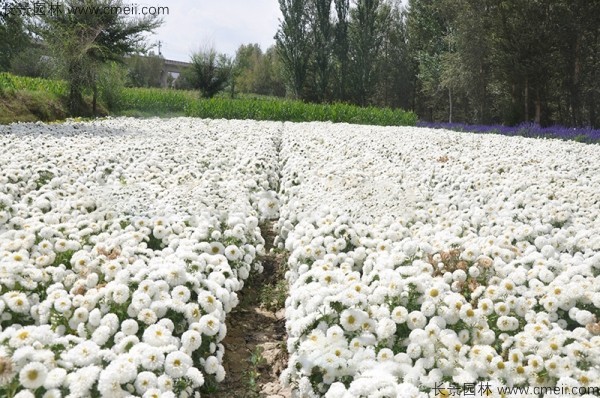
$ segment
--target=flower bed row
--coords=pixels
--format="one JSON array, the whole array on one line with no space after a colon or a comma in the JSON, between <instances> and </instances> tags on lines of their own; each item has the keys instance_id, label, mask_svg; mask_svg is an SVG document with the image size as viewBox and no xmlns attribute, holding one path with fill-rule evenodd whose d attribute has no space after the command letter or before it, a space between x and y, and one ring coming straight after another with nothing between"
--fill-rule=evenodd
<instances>
[{"instance_id":1,"label":"flower bed row","mask_svg":"<svg viewBox=\"0 0 600 398\"><path fill-rule=\"evenodd\" d=\"M102 122L53 125L12 125L1 129L0 182L0 395L8 397L117 397L121 396L182 397L212 390L224 377L222 341L226 334L225 316L238 303L237 294L249 274L262 268L256 257L264 248L258 222L277 213L273 193L277 180L274 134L279 126L273 124L175 119L167 121L152 120L110 119Z\"/></svg>"},{"instance_id":2,"label":"flower bed row","mask_svg":"<svg viewBox=\"0 0 600 398\"><path fill-rule=\"evenodd\" d=\"M446 396L458 386L486 383L490 396L501 396L498 388L505 386L567 386L596 397L600 386L600 229L599 177L593 165L600 163L600 155L589 146L573 143L495 136L484 137L420 129L394 129L314 124L286 125L282 139L281 215L278 224L281 246L290 251L289 268L290 296L286 303L289 365L281 380L294 386L298 397Z\"/></svg>"}]
</instances>

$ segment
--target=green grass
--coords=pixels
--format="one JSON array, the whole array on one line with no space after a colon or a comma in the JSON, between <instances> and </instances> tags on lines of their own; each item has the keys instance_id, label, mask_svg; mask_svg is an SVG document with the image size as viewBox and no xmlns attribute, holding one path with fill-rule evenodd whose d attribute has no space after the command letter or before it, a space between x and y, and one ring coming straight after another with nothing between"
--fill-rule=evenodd
<instances>
[{"instance_id":1,"label":"green grass","mask_svg":"<svg viewBox=\"0 0 600 398\"><path fill-rule=\"evenodd\" d=\"M119 115L142 117L158 116L167 117L184 115L194 117L220 119L245 119L298 122L325 121L388 126L407 125L415 125L418 117L413 113L397 109L369 107L364 108L341 103L329 104L317 104L245 94L236 99L227 98L224 93L213 99L200 99L197 91L191 91L151 88L125 88L120 91L112 111ZM54 120L68 116L65 110L63 100L67 93L67 85L63 81L15 76L7 73L0 73L0 96L5 102L0 104L0 110L6 115L1 118L3 123L14 121Z\"/></svg>"}]
</instances>

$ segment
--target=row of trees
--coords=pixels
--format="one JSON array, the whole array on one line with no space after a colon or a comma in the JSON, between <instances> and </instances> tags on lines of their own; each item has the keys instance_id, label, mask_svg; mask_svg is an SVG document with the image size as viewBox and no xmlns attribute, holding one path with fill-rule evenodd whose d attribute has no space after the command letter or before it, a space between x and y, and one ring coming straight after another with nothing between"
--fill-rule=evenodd
<instances>
[{"instance_id":1,"label":"row of trees","mask_svg":"<svg viewBox=\"0 0 600 398\"><path fill-rule=\"evenodd\" d=\"M206 98L227 87L234 92L246 92L279 96L285 95L316 102L343 102L404 108L416 111L421 120L516 124L521 122L556 123L575 126L600 124L600 1L540 0L409 0L407 9L399 0L279 0L282 17L275 37L276 45L263 52L257 44L241 45L234 59L211 48L192 55L193 67L177 81L178 87L199 89ZM93 92L94 105L107 63L124 61L127 53L128 75L122 80L133 86L159 86L162 61L159 57L140 57L131 55L144 50L144 33L150 32L161 24L157 18L132 19L114 14L84 14L52 13L30 20L14 14L0 14L0 70L18 69L27 74L41 75L51 68L59 71L70 85L69 106L74 114L81 113L84 89ZM119 5L121 0L67 0L65 5Z\"/></svg>"},{"instance_id":2,"label":"row of trees","mask_svg":"<svg viewBox=\"0 0 600 398\"><path fill-rule=\"evenodd\" d=\"M89 113L82 93L92 91L92 110L94 114L99 91L105 96L104 101L110 103L111 90L118 90L118 86L149 87L162 87L164 75L164 58L151 52L147 53L143 33L150 32L161 23L155 18L129 19L113 14L94 13L90 14L54 13L32 18L13 12L6 14L0 13L0 71L9 71L22 75L36 77L57 77L66 79L69 84L69 110L75 115ZM286 96L285 86L280 76L278 59L274 46L263 53L258 44L240 45L235 58L217 52L214 47L208 46L190 55L191 66L173 83L176 88L198 89L203 97L211 97L228 86L232 95L237 91L277 96ZM64 5L115 6L121 3L117 0L70 0ZM168 76L167 83L171 86L174 80Z\"/></svg>"},{"instance_id":3,"label":"row of trees","mask_svg":"<svg viewBox=\"0 0 600 398\"><path fill-rule=\"evenodd\" d=\"M36 65L41 65L47 69L52 69L67 81L69 89L68 100L68 109L73 116L89 113L88 106L83 97L84 91L91 91L92 95L91 113L95 114L100 87L106 74L110 72L112 62L123 63L125 55L147 50L145 33L154 31L163 21L151 16L141 18L130 18L114 13L89 12L75 13L66 12L69 7L97 6L102 8L122 5L121 0L66 0L61 3L46 1L36 2L36 6L49 11L32 17L20 14L17 9L0 16L0 70L21 68L27 73L42 75L42 71L36 70Z\"/></svg>"},{"instance_id":4,"label":"row of trees","mask_svg":"<svg viewBox=\"0 0 600 398\"><path fill-rule=\"evenodd\" d=\"M413 87L411 76L412 66L407 52L406 29L402 7L399 2L376 0L357 0L352 3L348 0L279 0L282 17L279 29L275 37L287 82L296 97L314 101L341 101L365 105L373 103L388 106L409 108Z\"/></svg>"},{"instance_id":5,"label":"row of trees","mask_svg":"<svg viewBox=\"0 0 600 398\"><path fill-rule=\"evenodd\" d=\"M600 5L600 1L539 0L409 0L406 10L395 0L278 0L283 15L276 38L288 85L297 97L315 101L345 101L363 105L373 104L414 109L422 119L441 121L463 121L475 123L506 123L535 122L540 124L591 125L598 127L600 110Z\"/></svg>"},{"instance_id":6,"label":"row of trees","mask_svg":"<svg viewBox=\"0 0 600 398\"><path fill-rule=\"evenodd\" d=\"M409 42L418 67L416 77L418 88L416 110L432 119L446 118L485 123L496 121L512 124L525 121L541 124L590 125L599 127L600 64L600 1L538 0L521 1L517 0L411 0L407 20Z\"/></svg>"},{"instance_id":7,"label":"row of trees","mask_svg":"<svg viewBox=\"0 0 600 398\"><path fill-rule=\"evenodd\" d=\"M279 59L275 47L270 47L264 53L258 44L248 44L239 46L235 57L231 57L226 54L220 54L213 46L207 46L191 55L191 67L184 71L175 83L175 87L187 89L198 89L203 97L209 98L226 89L233 98L238 92L282 97L286 96L286 86L281 76Z\"/></svg>"}]
</instances>

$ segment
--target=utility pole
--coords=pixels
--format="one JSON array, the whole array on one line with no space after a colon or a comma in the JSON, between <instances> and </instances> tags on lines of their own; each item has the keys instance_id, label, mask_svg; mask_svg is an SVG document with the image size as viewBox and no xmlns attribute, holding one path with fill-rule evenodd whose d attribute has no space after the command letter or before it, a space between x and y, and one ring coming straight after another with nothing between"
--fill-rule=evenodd
<instances>
[{"instance_id":1,"label":"utility pole","mask_svg":"<svg viewBox=\"0 0 600 398\"><path fill-rule=\"evenodd\" d=\"M161 56L162 56L161 47L162 49L162 43L159 39L158 44L158 55Z\"/></svg>"}]
</instances>

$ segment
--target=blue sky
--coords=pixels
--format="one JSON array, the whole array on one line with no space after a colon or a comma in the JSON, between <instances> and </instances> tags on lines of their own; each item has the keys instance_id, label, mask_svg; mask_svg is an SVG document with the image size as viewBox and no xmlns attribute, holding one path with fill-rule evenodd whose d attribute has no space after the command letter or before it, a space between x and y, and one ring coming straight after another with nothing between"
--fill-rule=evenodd
<instances>
[{"instance_id":1,"label":"blue sky","mask_svg":"<svg viewBox=\"0 0 600 398\"><path fill-rule=\"evenodd\" d=\"M258 43L264 50L274 43L274 36L277 30L281 16L278 0L144 0L138 3L139 7L146 6L169 6L169 15L164 16L164 23L149 40L150 43L162 42L162 53L166 58L181 61L188 61L191 53L209 45L214 46L218 51L234 55L240 44ZM407 0L401 1L406 4Z\"/></svg>"}]
</instances>

